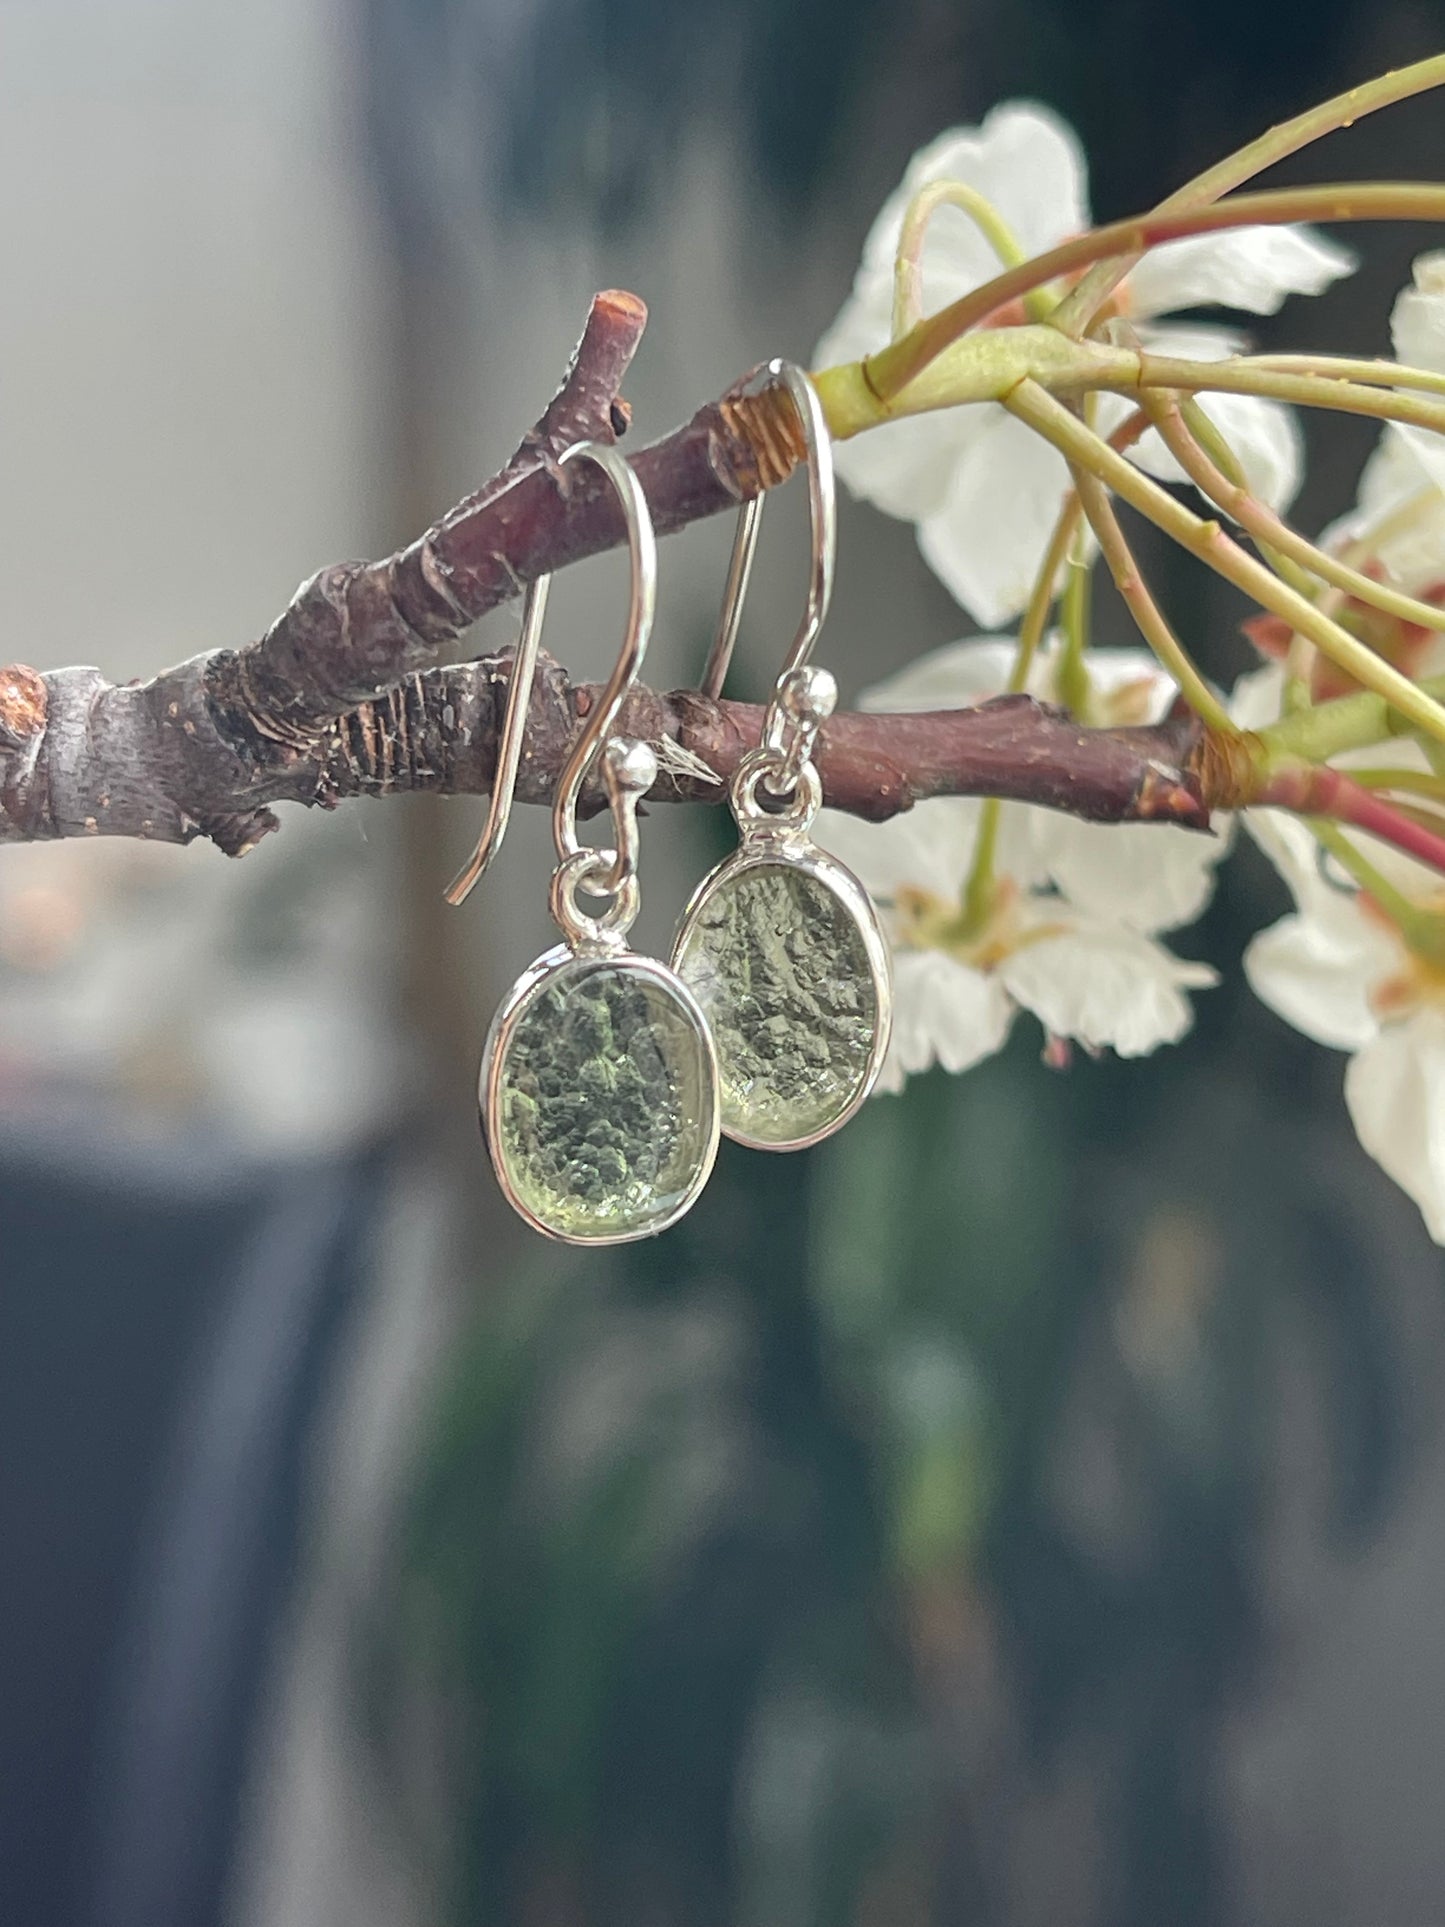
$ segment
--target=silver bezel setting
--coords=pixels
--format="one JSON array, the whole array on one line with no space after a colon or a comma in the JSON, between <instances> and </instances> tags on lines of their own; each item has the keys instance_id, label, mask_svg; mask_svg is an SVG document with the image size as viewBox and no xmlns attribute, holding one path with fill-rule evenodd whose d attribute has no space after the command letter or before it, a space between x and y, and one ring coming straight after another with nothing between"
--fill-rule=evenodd
<instances>
[{"instance_id":1,"label":"silver bezel setting","mask_svg":"<svg viewBox=\"0 0 1445 1927\"><path fill-rule=\"evenodd\" d=\"M893 1005L893 972L891 948L867 889L847 866L817 846L805 832L789 827L750 827L738 849L715 866L695 888L679 920L671 952L672 967L676 972L697 918L713 895L747 873L766 868L792 868L829 892L846 908L860 934L875 992L877 1018L871 1051L859 1087L844 1108L823 1127L792 1140L765 1140L722 1125L722 1135L750 1148L778 1153L805 1149L833 1135L855 1115L875 1086L885 1058L891 1032Z\"/></svg>"},{"instance_id":2,"label":"silver bezel setting","mask_svg":"<svg viewBox=\"0 0 1445 1927\"><path fill-rule=\"evenodd\" d=\"M478 1091L480 1120L492 1167L503 1195L528 1225L557 1242L590 1248L637 1242L670 1229L693 1206L712 1172L720 1136L720 1099L716 1053L711 1031L700 1005L681 977L665 963L632 951L621 940L576 946L563 942L544 953L516 980L493 1018L482 1055ZM606 1235L573 1235L544 1222L517 1192L500 1151L502 1079L508 1047L520 1021L539 990L565 972L605 969L625 971L664 989L690 1020L701 1045L705 1073L703 1097L710 1114L703 1119L704 1151L686 1191L667 1216L643 1228Z\"/></svg>"}]
</instances>

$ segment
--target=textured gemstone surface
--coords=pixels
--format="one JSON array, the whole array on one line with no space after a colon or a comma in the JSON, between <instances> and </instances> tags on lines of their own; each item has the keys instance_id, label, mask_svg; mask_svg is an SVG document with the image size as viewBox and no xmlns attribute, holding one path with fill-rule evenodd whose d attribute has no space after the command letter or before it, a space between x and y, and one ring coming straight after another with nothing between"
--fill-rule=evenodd
<instances>
[{"instance_id":1,"label":"textured gemstone surface","mask_svg":"<svg viewBox=\"0 0 1445 1927\"><path fill-rule=\"evenodd\" d=\"M716 1131L709 1051L695 1015L665 981L623 960L568 959L536 984L516 1011L495 1072L499 1083L493 1149L500 1168L520 1201L548 1229L569 1238L623 1239L661 1229L679 1210L711 1161Z\"/></svg>"},{"instance_id":2,"label":"textured gemstone surface","mask_svg":"<svg viewBox=\"0 0 1445 1927\"><path fill-rule=\"evenodd\" d=\"M720 1075L722 1128L729 1134L766 1145L789 1145L824 1132L851 1107L866 1080L880 1016L878 992L862 932L850 907L826 884L792 863L767 863L722 878L694 913L675 965L703 1009L713 1033Z\"/></svg>"}]
</instances>

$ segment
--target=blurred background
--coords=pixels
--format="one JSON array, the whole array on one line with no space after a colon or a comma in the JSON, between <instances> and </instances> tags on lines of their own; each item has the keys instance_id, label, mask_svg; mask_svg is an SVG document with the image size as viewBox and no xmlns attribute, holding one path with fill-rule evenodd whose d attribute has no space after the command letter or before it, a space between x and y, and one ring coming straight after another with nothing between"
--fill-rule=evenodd
<instances>
[{"instance_id":1,"label":"blurred background","mask_svg":"<svg viewBox=\"0 0 1445 1927\"><path fill-rule=\"evenodd\" d=\"M588 1256L533 1240L499 1201L475 1131L474 1070L494 1002L548 938L544 812L524 812L497 873L461 914L439 896L482 806L407 798L301 819L239 866L212 851L65 845L0 852L0 1922L15 1927L927 1927L979 1922L1064 1927L1416 1927L1445 1918L1445 1444L1443 1267L1413 1208L1358 1150L1340 1102L1341 1065L1250 1001L1237 959L1283 893L1246 849L1187 945L1224 971L1186 1044L1142 1063L1045 1071L1033 1029L967 1079L920 1078L812 1154L779 1160L729 1147L687 1223L652 1246ZM1445 9L1422 0L1196 7L1136 0L275 0L5 0L0 10L1 657L130 675L257 634L321 563L391 550L501 463L553 390L595 288L636 290L653 317L627 391L649 440L770 352L805 358L845 294L869 220L919 143L1013 95L1041 97L1074 121L1091 157L1095 215L1132 212L1276 117L1445 42ZM900 526L847 502L827 656L848 695L967 628ZM1364 234L1361 274L1261 330L1268 341L1376 353L1421 233ZM731 535L717 523L668 542L653 680L697 675ZM1340 137L1286 177L1439 175L1441 104L1428 96ZM690 884L728 841L713 811L658 811L647 825L643 948L661 948ZM736 677L760 693L804 582L803 505L771 514ZM558 583L547 644L581 673L598 673L622 618L624 575L614 557ZM1218 678L1248 666L1229 597L1170 557L1156 557L1162 593ZM1338 425L1312 436L1307 528L1345 508L1370 437ZM472 639L478 652L511 636L502 610ZM1128 634L1101 594L1102 640Z\"/></svg>"}]
</instances>

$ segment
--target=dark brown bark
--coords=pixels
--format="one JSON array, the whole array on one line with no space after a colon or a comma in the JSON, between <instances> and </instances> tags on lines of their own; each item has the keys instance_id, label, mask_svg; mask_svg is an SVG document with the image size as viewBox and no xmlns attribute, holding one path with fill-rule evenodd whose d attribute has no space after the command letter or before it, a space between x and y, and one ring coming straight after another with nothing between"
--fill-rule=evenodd
<instances>
[{"instance_id":1,"label":"dark brown bark","mask_svg":"<svg viewBox=\"0 0 1445 1927\"><path fill-rule=\"evenodd\" d=\"M314 735L310 746L256 760L218 728L205 694L206 657L141 686L110 686L93 670L73 668L38 679L47 713L28 748L6 751L0 842L107 833L183 843L202 833L237 855L276 825L270 806L280 802L332 806L348 798L416 791L483 795L490 787L510 659L504 656L412 674L380 700L359 706ZM1096 821L1157 820L1207 828L1208 814L1196 770L1200 733L1192 716L1142 728L1085 729L1060 710L1012 695L968 709L909 715L840 714L825 726L816 752L827 804L871 820L884 820L931 796L988 794L1050 806ZM762 711L751 705L639 688L624 708L621 729L653 742L662 768L654 801L721 801L740 757L758 742ZM596 698L598 685L573 686L558 664L542 662L517 794L521 801L547 802L579 722Z\"/></svg>"},{"instance_id":2,"label":"dark brown bark","mask_svg":"<svg viewBox=\"0 0 1445 1927\"><path fill-rule=\"evenodd\" d=\"M0 671L0 842L107 833L183 843L200 834L238 855L276 826L275 802L332 805L351 796L417 790L482 794L490 784L507 662L501 657L437 669L429 665L481 615L539 576L623 541L620 513L604 479L589 468L558 469L556 457L577 438L614 439L629 421L618 391L647 319L635 296L614 292L597 296L563 387L503 471L406 549L382 562L338 564L313 577L258 643L195 657L144 684L113 685L90 667L40 674L20 664ZM1026 697L1008 697L972 710L906 716L838 715L823 732L818 757L829 804L877 820L933 795L990 794L1044 804L1100 821L1167 820L1205 828L1209 816L1192 763L1201 745L1192 717L1145 729L1089 730ZM682 428L633 457L660 534L718 512L786 478L802 454L798 424L785 394L711 401ZM638 689L622 725L659 749L658 800L720 800L735 762L758 738L760 711L743 705ZM550 663L539 679L518 796L546 801L577 723L596 695Z\"/></svg>"}]
</instances>

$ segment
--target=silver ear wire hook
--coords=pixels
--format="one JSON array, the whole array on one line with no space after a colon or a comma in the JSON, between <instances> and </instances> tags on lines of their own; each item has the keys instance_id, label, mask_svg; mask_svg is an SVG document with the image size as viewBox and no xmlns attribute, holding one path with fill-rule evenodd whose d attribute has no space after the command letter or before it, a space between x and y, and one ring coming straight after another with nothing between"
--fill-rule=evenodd
<instances>
[{"instance_id":1,"label":"silver ear wire hook","mask_svg":"<svg viewBox=\"0 0 1445 1927\"><path fill-rule=\"evenodd\" d=\"M591 872L580 880L593 894L608 895L623 889L636 875L636 806L657 773L653 758L650 777L638 787L649 766L646 744L629 746L620 738L617 754L604 756L602 776L618 831L617 851L584 851L575 831L579 795L595 760L607 749L613 724L644 660L655 613L657 564L655 535L645 495L629 462L610 444L588 441L573 444L558 457L558 466L586 459L601 469L619 498L626 525L631 562L631 592L626 636L609 680L572 749L558 781L553 806L553 839L560 861L587 854ZM498 854L508 824L522 751L551 576L542 576L528 588L512 670L488 814L472 855L445 892L447 902L460 904Z\"/></svg>"},{"instance_id":2,"label":"silver ear wire hook","mask_svg":"<svg viewBox=\"0 0 1445 1927\"><path fill-rule=\"evenodd\" d=\"M808 469L812 547L810 580L805 613L779 673L779 679L807 661L827 613L831 597L836 556L836 490L831 437L820 399L808 374L799 365L776 358L756 369L734 392L743 393L761 376L767 386L785 386L793 402L803 429ZM746 501L740 511L720 616L699 687L703 694L714 699L720 697L736 641L760 526L764 498L761 494Z\"/></svg>"},{"instance_id":3,"label":"silver ear wire hook","mask_svg":"<svg viewBox=\"0 0 1445 1927\"><path fill-rule=\"evenodd\" d=\"M499 852L509 821L524 742L539 645L551 580L546 574L528 586L523 607L521 627L510 673L508 697L486 818L473 853L443 894L454 907L464 901Z\"/></svg>"},{"instance_id":4,"label":"silver ear wire hook","mask_svg":"<svg viewBox=\"0 0 1445 1927\"><path fill-rule=\"evenodd\" d=\"M608 740L623 703L643 664L655 616L657 569L655 534L645 494L630 463L612 445L585 441L569 448L559 460L589 459L601 468L617 495L626 523L631 562L631 590L627 629L623 645L607 683L572 750L558 780L553 809L553 833L557 856L564 861L581 849L576 832L576 807L585 779ZM620 885L636 864L623 846L607 878L598 880L598 894L608 894ZM619 821L619 843L626 845L623 823ZM609 759L603 770L607 779L615 759Z\"/></svg>"}]
</instances>

